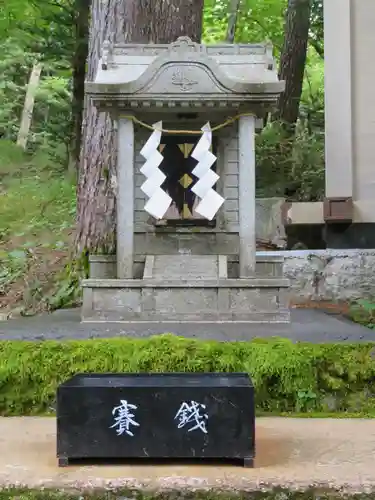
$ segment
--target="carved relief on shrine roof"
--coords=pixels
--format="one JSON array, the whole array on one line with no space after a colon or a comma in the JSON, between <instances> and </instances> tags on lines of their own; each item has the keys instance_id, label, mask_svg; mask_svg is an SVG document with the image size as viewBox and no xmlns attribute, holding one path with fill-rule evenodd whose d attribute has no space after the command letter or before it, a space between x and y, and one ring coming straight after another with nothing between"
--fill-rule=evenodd
<instances>
[{"instance_id":1,"label":"carved relief on shrine roof","mask_svg":"<svg viewBox=\"0 0 375 500\"><path fill-rule=\"evenodd\" d=\"M153 76L139 91L143 93L160 94L215 94L229 92L217 79L210 69L203 64L187 63L175 64L171 63L163 65Z\"/></svg>"}]
</instances>

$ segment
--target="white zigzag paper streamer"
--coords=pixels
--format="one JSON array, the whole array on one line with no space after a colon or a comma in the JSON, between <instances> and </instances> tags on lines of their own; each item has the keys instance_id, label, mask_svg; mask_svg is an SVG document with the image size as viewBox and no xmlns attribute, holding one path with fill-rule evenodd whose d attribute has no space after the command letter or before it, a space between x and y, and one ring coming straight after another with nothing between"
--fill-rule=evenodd
<instances>
[{"instance_id":1,"label":"white zigzag paper streamer","mask_svg":"<svg viewBox=\"0 0 375 500\"><path fill-rule=\"evenodd\" d=\"M215 155L209 150L212 143L212 130L208 121L201 129L203 133L197 145L192 153L192 157L198 161L198 163L192 172L200 180L193 186L192 190L201 200L195 209L197 213L209 220L212 220L224 202L225 201L213 188L219 177L211 168L217 159Z\"/></svg>"},{"instance_id":2,"label":"white zigzag paper streamer","mask_svg":"<svg viewBox=\"0 0 375 500\"><path fill-rule=\"evenodd\" d=\"M161 121L153 125L154 131L142 149L140 153L146 160L146 162L140 170L142 174L146 177L146 181L142 184L141 189L149 198L144 208L150 215L157 219L161 219L165 214L172 203L172 199L161 187L166 178L165 174L158 168L163 161L163 157L158 150L161 139L162 122Z\"/></svg>"}]
</instances>

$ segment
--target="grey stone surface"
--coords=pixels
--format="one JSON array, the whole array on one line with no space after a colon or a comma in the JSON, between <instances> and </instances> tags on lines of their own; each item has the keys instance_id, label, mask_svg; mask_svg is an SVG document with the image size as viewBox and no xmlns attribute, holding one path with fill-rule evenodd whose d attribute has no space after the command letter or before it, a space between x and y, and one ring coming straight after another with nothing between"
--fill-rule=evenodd
<instances>
[{"instance_id":1,"label":"grey stone surface","mask_svg":"<svg viewBox=\"0 0 375 500\"><path fill-rule=\"evenodd\" d=\"M89 255L89 278L106 279L113 279L117 277L117 262L116 255Z\"/></svg>"},{"instance_id":2,"label":"grey stone surface","mask_svg":"<svg viewBox=\"0 0 375 500\"><path fill-rule=\"evenodd\" d=\"M131 322L122 324L106 323L80 323L80 309L74 310L63 310L30 318L23 318L0 322L0 340L28 340L33 341L79 339L107 338L120 337L145 338L163 333L171 333L188 338L224 341L245 341L260 337L264 338L279 337L287 338L295 342L299 341L316 343L337 342L375 342L375 331L355 324L339 316L328 315L321 311L296 309L291 309L291 324L246 324L208 323L182 324L170 322L152 323Z\"/></svg>"},{"instance_id":3,"label":"grey stone surface","mask_svg":"<svg viewBox=\"0 0 375 500\"><path fill-rule=\"evenodd\" d=\"M239 238L240 242L239 247L239 274L240 278L247 278L255 275L256 269L256 225L255 196L256 191L255 186L255 121L254 116L241 116L239 120L239 177L238 181L239 191Z\"/></svg>"},{"instance_id":4,"label":"grey stone surface","mask_svg":"<svg viewBox=\"0 0 375 500\"><path fill-rule=\"evenodd\" d=\"M114 289L123 288L158 288L162 289L169 288L183 288L187 287L192 288L232 288L239 289L247 288L251 289L260 288L289 288L290 284L289 279L282 277L276 277L265 276L246 279L231 278L225 279L218 278L205 280L197 279L169 279L157 280L153 278L149 279L117 280L119 279L87 279L82 281L83 288L100 288L105 289L110 288Z\"/></svg>"},{"instance_id":5,"label":"grey stone surface","mask_svg":"<svg viewBox=\"0 0 375 500\"><path fill-rule=\"evenodd\" d=\"M295 301L305 302L307 300L325 300L330 301L339 300L348 301L360 298L375 296L375 250L329 250L316 251L292 251L270 252L271 255L277 255L285 257L284 268L284 275L291 280L291 298Z\"/></svg>"},{"instance_id":6,"label":"grey stone surface","mask_svg":"<svg viewBox=\"0 0 375 500\"><path fill-rule=\"evenodd\" d=\"M155 262L156 256L152 255L148 255L145 259L145 263L143 273L143 279L151 279L153 278Z\"/></svg>"},{"instance_id":7,"label":"grey stone surface","mask_svg":"<svg viewBox=\"0 0 375 500\"><path fill-rule=\"evenodd\" d=\"M217 303L217 290L213 289L198 289L192 290L186 287L177 289L163 289L154 291L155 301L155 316L165 319L171 317L187 317L189 318L197 316L197 311L199 311L199 316L212 315L218 310Z\"/></svg>"},{"instance_id":8,"label":"grey stone surface","mask_svg":"<svg viewBox=\"0 0 375 500\"><path fill-rule=\"evenodd\" d=\"M257 276L281 276L283 262L284 258L284 274L291 282L290 296L293 301L320 300L352 300L366 296L373 297L375 293L375 250L352 249L354 250L289 251L271 252L257 252ZM113 264L115 257L107 256L93 257L95 264L92 271L96 270L97 275L91 277L104 278L113 278ZM232 268L239 264L234 254L229 260L229 277L238 277L238 272ZM109 265L105 270L100 267Z\"/></svg>"},{"instance_id":9,"label":"grey stone surface","mask_svg":"<svg viewBox=\"0 0 375 500\"><path fill-rule=\"evenodd\" d=\"M185 253L189 253L199 255L219 254L230 255L238 255L239 249L239 238L238 233L219 232L206 230L199 231L200 228L193 232L182 231L177 230L173 232L170 230L159 228L159 230L152 229L151 233L144 229L135 233L135 248L136 258L141 259L152 250L152 254L156 255ZM225 214L225 202L222 209Z\"/></svg>"},{"instance_id":10,"label":"grey stone surface","mask_svg":"<svg viewBox=\"0 0 375 500\"><path fill-rule=\"evenodd\" d=\"M90 256L90 278L97 279L116 279L116 255L107 256ZM257 255L256 270L256 277L283 277L283 266L284 258L279 256ZM234 256L229 256L229 257L221 255L220 257L226 259L228 267L228 278L236 278L239 276L238 267L238 257ZM150 274L144 275L146 269L143 269L145 261L145 256L137 255L135 259L136 266L140 266L140 268L144 270L139 274L145 278L149 278L153 276ZM148 262L153 262L156 256L147 256ZM227 276L219 276L223 278Z\"/></svg>"},{"instance_id":11,"label":"grey stone surface","mask_svg":"<svg viewBox=\"0 0 375 500\"><path fill-rule=\"evenodd\" d=\"M134 252L134 182L134 125L131 120L120 118L118 121L118 162L117 166L118 186L116 199L117 219L117 232L116 236L117 246L117 278L133 278Z\"/></svg>"},{"instance_id":12,"label":"grey stone surface","mask_svg":"<svg viewBox=\"0 0 375 500\"><path fill-rule=\"evenodd\" d=\"M217 256L218 260L218 278L221 279L227 279L228 277L228 260L226 255L219 255Z\"/></svg>"},{"instance_id":13,"label":"grey stone surface","mask_svg":"<svg viewBox=\"0 0 375 500\"><path fill-rule=\"evenodd\" d=\"M230 290L230 301L229 308L237 312L245 313L249 311L257 312L258 311L264 312L265 311L278 311L279 302L278 293L276 293L274 289L261 290L263 289L243 289L233 290Z\"/></svg>"},{"instance_id":14,"label":"grey stone surface","mask_svg":"<svg viewBox=\"0 0 375 500\"><path fill-rule=\"evenodd\" d=\"M295 302L304 302L308 300L353 300L363 297L375 297L375 250L370 250L352 249L354 250L288 251L257 253L257 274L263 274L280 273L281 264L262 262L262 258L284 258L284 273L286 278L290 279L291 283L290 298ZM229 266L230 275L231 277L231 266Z\"/></svg>"},{"instance_id":15,"label":"grey stone surface","mask_svg":"<svg viewBox=\"0 0 375 500\"><path fill-rule=\"evenodd\" d=\"M257 239L263 242L268 242L281 249L286 247L287 238L282 213L282 207L286 199L275 197L270 198L256 198L256 235Z\"/></svg>"},{"instance_id":16,"label":"grey stone surface","mask_svg":"<svg viewBox=\"0 0 375 500\"><path fill-rule=\"evenodd\" d=\"M256 270L256 276L284 277L283 270L284 263L284 259L279 257L275 258L270 258L267 256L261 257L257 255Z\"/></svg>"},{"instance_id":17,"label":"grey stone surface","mask_svg":"<svg viewBox=\"0 0 375 500\"><path fill-rule=\"evenodd\" d=\"M264 257L285 258L284 271L285 277L290 279L291 283L290 297L294 302L298 301L303 302L307 300L353 300L363 297L375 297L375 250L354 250L325 250L315 251L305 250L301 251L261 252L257 253L258 267L260 260ZM276 273L278 271L277 264L270 264L275 266Z\"/></svg>"},{"instance_id":18,"label":"grey stone surface","mask_svg":"<svg viewBox=\"0 0 375 500\"><path fill-rule=\"evenodd\" d=\"M219 277L219 264L217 255L203 255L199 256L195 255L162 255L158 256L155 256L152 278L159 280L168 279L195 279L214 279Z\"/></svg>"}]
</instances>

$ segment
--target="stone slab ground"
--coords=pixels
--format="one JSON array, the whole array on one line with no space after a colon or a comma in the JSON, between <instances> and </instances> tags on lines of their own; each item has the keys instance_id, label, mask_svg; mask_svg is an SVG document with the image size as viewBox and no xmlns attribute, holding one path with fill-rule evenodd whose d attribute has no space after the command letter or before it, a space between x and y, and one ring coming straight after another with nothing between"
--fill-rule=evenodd
<instances>
[{"instance_id":1,"label":"stone slab ground","mask_svg":"<svg viewBox=\"0 0 375 500\"><path fill-rule=\"evenodd\" d=\"M256 429L257 458L254 469L246 469L238 465L199 465L150 463L127 465L76 465L66 468L57 468L56 451L55 418L29 417L0 418L0 487L15 485L33 488L138 488L163 490L174 489L182 490L203 489L229 489L233 491L249 491L262 487L282 487L303 489L312 486L341 489L351 492L375 492L375 420L290 419L286 418L258 418Z\"/></svg>"},{"instance_id":2,"label":"stone slab ground","mask_svg":"<svg viewBox=\"0 0 375 500\"><path fill-rule=\"evenodd\" d=\"M80 323L80 310L61 310L51 314L44 314L36 317L16 319L0 322L0 340L52 340L127 337L143 338L162 333L173 333L187 338L206 339L225 341L243 341L258 337L268 338L275 336L288 338L293 341L324 342L375 342L375 330L371 330L354 323L338 315L327 314L321 310L299 309L291 309L291 324L259 324L241 323L237 324L219 323L195 323L183 324L165 322L161 323L132 322L128 323Z\"/></svg>"}]
</instances>

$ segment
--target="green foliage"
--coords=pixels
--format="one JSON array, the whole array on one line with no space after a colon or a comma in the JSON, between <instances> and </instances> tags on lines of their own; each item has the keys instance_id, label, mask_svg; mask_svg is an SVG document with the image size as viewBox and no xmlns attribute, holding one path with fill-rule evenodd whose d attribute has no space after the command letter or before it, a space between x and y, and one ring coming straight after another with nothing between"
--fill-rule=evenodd
<instances>
[{"instance_id":1,"label":"green foliage","mask_svg":"<svg viewBox=\"0 0 375 500\"><path fill-rule=\"evenodd\" d=\"M0 177L4 176L4 182L6 189L0 197L0 241L6 239L10 236L24 236L37 237L45 232L53 231L53 235L56 240L60 238L59 234L65 229L69 228L73 225L75 213L75 186L62 175L57 175L48 155L40 151L35 155L28 155L21 153L18 147L5 141L0 141ZM12 158L15 162L22 161L21 165L12 162Z\"/></svg>"},{"instance_id":2,"label":"green foliage","mask_svg":"<svg viewBox=\"0 0 375 500\"><path fill-rule=\"evenodd\" d=\"M324 60L324 33L323 10L323 0L312 0L312 10L310 32L310 43L314 48L317 54Z\"/></svg>"},{"instance_id":3,"label":"green foliage","mask_svg":"<svg viewBox=\"0 0 375 500\"><path fill-rule=\"evenodd\" d=\"M88 269L85 268L85 263L82 259L69 262L62 271L57 275L53 286L49 294L44 299L48 309L51 311L59 309L76 307L81 304L82 294L82 290L80 285L81 279L88 278Z\"/></svg>"},{"instance_id":4,"label":"green foliage","mask_svg":"<svg viewBox=\"0 0 375 500\"><path fill-rule=\"evenodd\" d=\"M74 0L57 0L53 2L49 0L8 0L0 4L0 40L11 38L17 41L20 46L30 48L34 52L38 52L44 60L48 60L69 59L73 51L74 45L73 26L74 28Z\"/></svg>"},{"instance_id":5,"label":"green foliage","mask_svg":"<svg viewBox=\"0 0 375 500\"><path fill-rule=\"evenodd\" d=\"M14 282L22 277L25 273L27 266L27 256L28 258L27 250L14 250L9 252L0 251L0 296L4 295L8 292L8 287Z\"/></svg>"},{"instance_id":6,"label":"green foliage","mask_svg":"<svg viewBox=\"0 0 375 500\"><path fill-rule=\"evenodd\" d=\"M22 47L17 44L11 38L4 41L0 39L0 73L2 77L0 84L0 100L2 104L0 111L0 136L6 139L15 139L17 132L24 100L26 93L26 87L30 70L33 64L37 59L37 54L31 53L25 53Z\"/></svg>"},{"instance_id":7,"label":"green foliage","mask_svg":"<svg viewBox=\"0 0 375 500\"><path fill-rule=\"evenodd\" d=\"M62 269L55 269L48 271L48 262L43 262L44 269L41 269L40 257L37 252L41 249L32 242L27 242L18 249L9 251L0 248L0 309L1 307L1 298L6 297L17 284L19 289L17 307L13 312L24 316L31 315L40 310L52 311L58 309L70 307L76 307L80 305L82 292L79 281L87 275L81 271L75 262L66 264ZM48 246L51 250L64 248L65 242L60 241L53 244L49 242ZM43 244L44 249L47 244Z\"/></svg>"},{"instance_id":8,"label":"green foliage","mask_svg":"<svg viewBox=\"0 0 375 500\"><path fill-rule=\"evenodd\" d=\"M22 314L29 314L42 308L54 309L59 306L76 304L78 295L78 279L70 274L67 278L58 268L63 256L68 254L67 248L69 231L74 224L76 206L75 185L63 176L51 159L51 155L41 149L35 154L27 154L10 141L0 140L0 210L0 307L8 305L12 308L17 307L17 311ZM70 287L66 285L69 278Z\"/></svg>"},{"instance_id":9,"label":"green foliage","mask_svg":"<svg viewBox=\"0 0 375 500\"><path fill-rule=\"evenodd\" d=\"M28 138L28 148L33 151L40 150L52 155L55 161L66 166L68 161L68 149L71 138L71 62L75 48L74 31L74 17L73 2L69 0L58 0L54 3L47 0L8 0L0 5L0 101L2 105L0 111L0 138L15 141L19 127L28 81L33 65L36 61L42 61L42 74L35 101L31 131Z\"/></svg>"},{"instance_id":10,"label":"green foliage","mask_svg":"<svg viewBox=\"0 0 375 500\"><path fill-rule=\"evenodd\" d=\"M38 23L38 18L34 4L28 0L8 0L5 2L0 2L0 40L15 36L23 43L24 41L29 39L29 34L26 28L33 24L31 22Z\"/></svg>"},{"instance_id":11,"label":"green foliage","mask_svg":"<svg viewBox=\"0 0 375 500\"><path fill-rule=\"evenodd\" d=\"M323 143L324 129L324 61L311 48L308 52L308 64L305 71L305 77L303 90L301 98L300 113L300 122L310 134L315 134Z\"/></svg>"},{"instance_id":12,"label":"green foliage","mask_svg":"<svg viewBox=\"0 0 375 500\"><path fill-rule=\"evenodd\" d=\"M279 53L281 48L284 34L284 12L287 4L287 0L242 0L237 22L235 41L238 43L256 43L271 40L275 47L276 53ZM229 8L229 0L206 0L204 14L204 30L203 39L208 43L213 43L225 41L227 27Z\"/></svg>"},{"instance_id":13,"label":"green foliage","mask_svg":"<svg viewBox=\"0 0 375 500\"><path fill-rule=\"evenodd\" d=\"M355 322L361 324L366 327L371 329L375 329L375 302L366 299L362 299L355 302L350 309L349 314L350 318Z\"/></svg>"},{"instance_id":14,"label":"green foliage","mask_svg":"<svg viewBox=\"0 0 375 500\"><path fill-rule=\"evenodd\" d=\"M296 344L284 339L258 340L250 342L226 343L190 340L166 334L147 339L120 339L38 343L24 342L1 342L0 347L0 414L5 415L26 415L52 411L57 385L77 373L132 372L244 372L250 373L256 388L256 401L258 412L307 412L328 411L327 405L331 405L330 412L362 412L369 415L375 415L375 402L373 390L375 379L375 345L332 345ZM332 410L332 397L336 405Z\"/></svg>"},{"instance_id":15,"label":"green foliage","mask_svg":"<svg viewBox=\"0 0 375 500\"><path fill-rule=\"evenodd\" d=\"M0 24L0 72L5 75L0 82L0 98L4 104L0 112L0 136L14 141L18 130L28 78L34 61L38 59L43 62L43 72L36 99L29 145L32 150L39 150L52 155L57 162L67 165L68 148L71 141L71 62L74 57L75 42L74 35L75 12L73 0L58 0L51 2L44 0L9 0L3 8L3 20ZM323 148L324 138L323 60L321 54L323 31L322 0L313 0L312 25L304 89L301 103L299 130L295 144L283 144L281 153L277 141L281 138L276 124L274 130L266 130L259 141L261 149L259 153L259 194L266 193L271 196L284 195L285 188L297 181L300 185L295 198L302 200L320 200L323 182L324 168ZM270 40L274 45L276 57L280 54L284 36L284 14L288 0L241 0L237 21L236 42L246 43ZM204 8L204 42L213 43L225 40L230 0L206 0Z\"/></svg>"},{"instance_id":16,"label":"green foliage","mask_svg":"<svg viewBox=\"0 0 375 500\"><path fill-rule=\"evenodd\" d=\"M61 162L66 158L70 132L71 96L69 88L69 80L65 75L68 64L63 65L59 62L48 62L44 62L42 77L35 98L32 127L28 139L28 148L32 150L45 149L52 152L57 150L63 156L57 159ZM2 104L0 111L0 136L4 139L15 141L20 123L26 92L30 72L34 62L40 59L40 54L27 51L14 40L8 39L2 42L0 39L0 72L2 76L0 83L0 100ZM66 144L65 150L57 147L61 144Z\"/></svg>"},{"instance_id":17,"label":"green foliage","mask_svg":"<svg viewBox=\"0 0 375 500\"><path fill-rule=\"evenodd\" d=\"M22 149L18 147L12 142L10 140L2 139L0 142L0 190L6 186L6 181L13 177L22 175L23 168L26 170L30 167L29 162L30 158Z\"/></svg>"},{"instance_id":18,"label":"green foliage","mask_svg":"<svg viewBox=\"0 0 375 500\"><path fill-rule=\"evenodd\" d=\"M313 29L310 35L310 46L308 53L303 92L301 100L300 117L295 138L285 137L282 128L276 122L269 126L258 136L257 151L257 184L258 196L284 196L286 188L293 186L294 192L293 199L300 201L315 201L323 197L325 180L324 135L324 62L320 54L323 36L323 24L322 1L314 0L313 4L312 23ZM237 22L235 42L240 43L249 43L269 40L273 43L275 55L279 58L284 36L284 15L287 4L287 0L243 0L240 5ZM229 0L209 0L205 2L204 19L204 40L209 43L215 43L225 41L229 10Z\"/></svg>"},{"instance_id":19,"label":"green foliage","mask_svg":"<svg viewBox=\"0 0 375 500\"><path fill-rule=\"evenodd\" d=\"M68 181L52 178L48 182L49 190L43 189L48 184L39 178L29 179L22 182L10 182L8 190L0 199L0 211L2 215L0 222L0 232L4 238L10 230L14 234L26 234L25 229L29 233L35 235L42 231L54 230L59 232L71 226L75 210L74 199L74 188Z\"/></svg>"},{"instance_id":20,"label":"green foliage","mask_svg":"<svg viewBox=\"0 0 375 500\"><path fill-rule=\"evenodd\" d=\"M280 55L284 37L284 18L288 0L241 0L237 20L235 42L240 43L256 43L270 40L273 44L276 56ZM206 0L204 11L204 29L203 38L206 43L216 43L225 41L230 5L230 0ZM312 6L311 25L309 40L313 51L312 56L318 56L322 61L324 52L323 41L324 36L323 29L323 0L313 0Z\"/></svg>"},{"instance_id":21,"label":"green foliage","mask_svg":"<svg viewBox=\"0 0 375 500\"><path fill-rule=\"evenodd\" d=\"M324 194L325 184L325 174L324 143L322 135L315 133L310 135L306 127L300 124L297 128L295 137L286 137L280 124L274 122L268 125L257 137L257 193L258 197L277 196L284 196L284 191L287 186L295 186L294 200L303 201L315 201L321 199Z\"/></svg>"}]
</instances>

